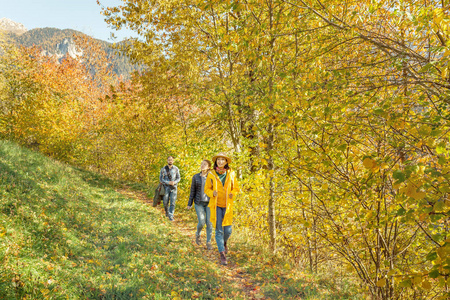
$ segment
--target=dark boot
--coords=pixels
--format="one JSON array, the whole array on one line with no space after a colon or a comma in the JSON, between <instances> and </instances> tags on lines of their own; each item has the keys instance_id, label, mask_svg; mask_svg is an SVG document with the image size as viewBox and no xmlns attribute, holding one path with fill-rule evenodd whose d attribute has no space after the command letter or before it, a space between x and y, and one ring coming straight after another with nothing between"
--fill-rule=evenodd
<instances>
[{"instance_id":1,"label":"dark boot","mask_svg":"<svg viewBox=\"0 0 450 300\"><path fill-rule=\"evenodd\" d=\"M227 265L227 260L225 254L225 252L220 252L220 264L223 265Z\"/></svg>"},{"instance_id":2,"label":"dark boot","mask_svg":"<svg viewBox=\"0 0 450 300\"><path fill-rule=\"evenodd\" d=\"M227 243L226 241L224 244L225 252L224 250L225 254L228 254L228 250Z\"/></svg>"}]
</instances>

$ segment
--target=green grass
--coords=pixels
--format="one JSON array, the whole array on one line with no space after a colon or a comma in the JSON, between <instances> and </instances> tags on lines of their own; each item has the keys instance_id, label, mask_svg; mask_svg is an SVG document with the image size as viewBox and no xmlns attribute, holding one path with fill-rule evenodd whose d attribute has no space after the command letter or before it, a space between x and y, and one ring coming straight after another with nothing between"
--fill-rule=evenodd
<instances>
[{"instance_id":1,"label":"green grass","mask_svg":"<svg viewBox=\"0 0 450 300\"><path fill-rule=\"evenodd\" d=\"M56 299L141 299L146 297L153 299L166 299L177 293L183 298L190 298L196 295L206 298L214 298L221 283L216 266L208 266L199 254L193 252L191 242L178 234L176 229L164 219L158 211L140 202L126 198L115 191L116 183L104 177L59 163L9 142L0 141L0 299L21 299L25 297L32 299L49 298Z\"/></svg>"},{"instance_id":2,"label":"green grass","mask_svg":"<svg viewBox=\"0 0 450 300\"><path fill-rule=\"evenodd\" d=\"M298 271L283 268L283 262L275 262L258 253L258 248L235 233L233 244L235 248L230 257L236 264L235 269L240 269L251 279L251 291L242 291L236 279L227 277L226 270L215 262L207 259L201 250L193 246L191 239L179 233L179 229L164 218L160 211L144 203L126 197L115 191L122 184L99 175L66 165L6 141L0 141L0 299L214 299L218 298L243 299L251 295L263 299L347 299L346 292L332 293L321 295L321 285L308 276L298 276ZM194 231L195 213L191 210L183 215L189 219ZM137 184L136 189L145 191L145 187ZM179 203L180 212L185 203Z\"/></svg>"}]
</instances>

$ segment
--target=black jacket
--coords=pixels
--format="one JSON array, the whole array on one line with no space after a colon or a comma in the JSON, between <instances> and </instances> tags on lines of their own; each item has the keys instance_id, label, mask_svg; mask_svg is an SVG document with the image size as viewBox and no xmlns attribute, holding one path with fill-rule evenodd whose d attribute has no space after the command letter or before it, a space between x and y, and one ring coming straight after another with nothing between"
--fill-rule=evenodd
<instances>
[{"instance_id":1,"label":"black jacket","mask_svg":"<svg viewBox=\"0 0 450 300\"><path fill-rule=\"evenodd\" d=\"M208 204L209 202L209 197L206 196L207 201L202 201L202 194L205 192L201 190L202 184L201 173L200 173L193 175L189 199L188 206L192 206L193 202L196 204Z\"/></svg>"}]
</instances>

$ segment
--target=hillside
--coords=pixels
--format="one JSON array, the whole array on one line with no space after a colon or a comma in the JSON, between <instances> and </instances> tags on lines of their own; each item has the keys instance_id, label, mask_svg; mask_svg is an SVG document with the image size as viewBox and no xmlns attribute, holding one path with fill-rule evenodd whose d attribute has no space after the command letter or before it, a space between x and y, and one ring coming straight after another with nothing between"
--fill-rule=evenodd
<instances>
[{"instance_id":1,"label":"hillside","mask_svg":"<svg viewBox=\"0 0 450 300\"><path fill-rule=\"evenodd\" d=\"M60 47L61 43L66 39L70 39L75 35L85 35L78 31L70 29L65 29L63 30L55 28L39 28L35 29L29 30L19 35L14 33L9 33L10 38L15 44L30 47L35 45L40 47L49 54L54 54L57 52L64 54L67 50ZM113 65L113 70L117 75L122 75L126 78L129 78L131 73L136 70L142 69L131 63L127 57L121 54L115 49L113 49L112 44L105 41L98 40L110 58Z\"/></svg>"},{"instance_id":2,"label":"hillside","mask_svg":"<svg viewBox=\"0 0 450 300\"><path fill-rule=\"evenodd\" d=\"M320 299L349 298L348 294L332 284L330 280L317 281L278 262L257 253L249 241L236 235L231 246L233 250L230 256L232 263L225 268L219 266L216 257L216 251L207 251L193 243L195 212L183 213L179 207L180 219L173 223L166 221L160 209L152 208L142 200L148 200L145 193L125 188L118 183L96 174L80 170L60 163L6 141L0 141L0 299L41 299L45 298L96 299L208 299L219 298L296 299L315 299L320 291Z\"/></svg>"}]
</instances>

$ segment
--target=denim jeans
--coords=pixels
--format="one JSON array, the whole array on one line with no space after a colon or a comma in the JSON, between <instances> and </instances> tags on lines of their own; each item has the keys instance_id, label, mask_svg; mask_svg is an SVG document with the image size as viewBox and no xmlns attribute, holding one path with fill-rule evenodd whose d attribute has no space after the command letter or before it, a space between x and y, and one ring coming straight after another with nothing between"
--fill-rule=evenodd
<instances>
[{"instance_id":1,"label":"denim jeans","mask_svg":"<svg viewBox=\"0 0 450 300\"><path fill-rule=\"evenodd\" d=\"M232 227L231 225L227 226L222 226L223 219L225 215L226 209L221 207L216 207L216 224L215 237L219 252L221 252L225 251L224 244L225 243L226 243L232 232Z\"/></svg>"},{"instance_id":2,"label":"denim jeans","mask_svg":"<svg viewBox=\"0 0 450 300\"><path fill-rule=\"evenodd\" d=\"M201 231L205 224L206 224L206 235L207 243L211 243L212 229L212 224L210 220L210 208L206 205L201 205L195 204L195 209L197 214L198 220L196 236L200 236Z\"/></svg>"},{"instance_id":3,"label":"denim jeans","mask_svg":"<svg viewBox=\"0 0 450 300\"><path fill-rule=\"evenodd\" d=\"M166 216L171 220L173 220L174 214L175 206L177 195L177 188L173 189L167 186L165 186L165 194L163 198L163 201L164 207L166 211ZM170 207L169 204L169 198L170 200Z\"/></svg>"}]
</instances>

